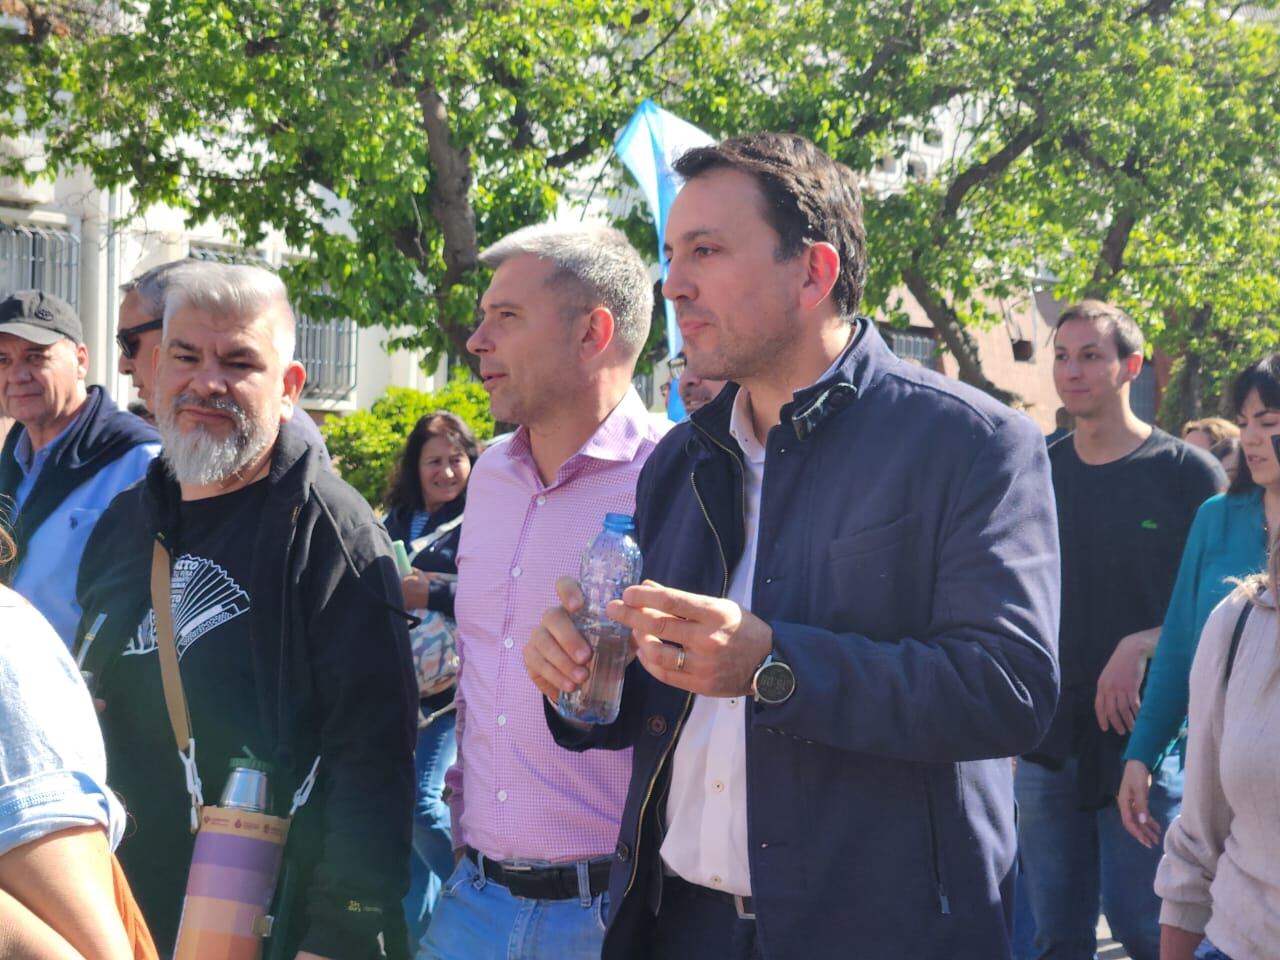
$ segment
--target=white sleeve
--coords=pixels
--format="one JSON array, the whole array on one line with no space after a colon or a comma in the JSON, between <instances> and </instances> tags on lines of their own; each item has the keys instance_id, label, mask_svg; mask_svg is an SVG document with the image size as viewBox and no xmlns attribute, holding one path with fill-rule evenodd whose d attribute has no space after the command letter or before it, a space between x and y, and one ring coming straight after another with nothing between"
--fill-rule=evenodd
<instances>
[{"instance_id":1,"label":"white sleeve","mask_svg":"<svg viewBox=\"0 0 1280 960\"><path fill-rule=\"evenodd\" d=\"M0 587L0 854L59 830L97 824L106 828L113 849L123 832L124 812L107 786L105 753L94 707L83 680L61 641L37 611L12 592Z\"/></svg>"}]
</instances>

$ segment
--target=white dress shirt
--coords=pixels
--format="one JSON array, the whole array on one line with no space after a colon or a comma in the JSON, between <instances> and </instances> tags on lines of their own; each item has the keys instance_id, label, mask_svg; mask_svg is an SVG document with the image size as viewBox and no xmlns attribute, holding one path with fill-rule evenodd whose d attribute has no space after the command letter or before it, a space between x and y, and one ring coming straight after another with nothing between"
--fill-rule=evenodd
<instances>
[{"instance_id":1,"label":"white dress shirt","mask_svg":"<svg viewBox=\"0 0 1280 960\"><path fill-rule=\"evenodd\" d=\"M747 824L746 719L743 713L752 707L749 696L726 698L697 696L674 751L672 777L666 805L667 834L659 851L665 868L688 882L742 896L751 895ZM745 523L745 541L742 557L732 573L727 596L745 610L751 609L766 450L754 434L748 392L741 387L735 397L729 431L743 451ZM816 382L824 381L835 372L844 356L844 350Z\"/></svg>"},{"instance_id":2,"label":"white dress shirt","mask_svg":"<svg viewBox=\"0 0 1280 960\"><path fill-rule=\"evenodd\" d=\"M749 697L727 698L697 696L674 752L672 777L666 808L668 828L660 852L666 868L692 883L744 896L751 895L747 834L745 712L750 706ZM760 504L766 449L757 441L752 428L747 390L740 389L735 399L729 430L743 451L746 538L742 558L733 571L727 598L750 610L757 549Z\"/></svg>"}]
</instances>

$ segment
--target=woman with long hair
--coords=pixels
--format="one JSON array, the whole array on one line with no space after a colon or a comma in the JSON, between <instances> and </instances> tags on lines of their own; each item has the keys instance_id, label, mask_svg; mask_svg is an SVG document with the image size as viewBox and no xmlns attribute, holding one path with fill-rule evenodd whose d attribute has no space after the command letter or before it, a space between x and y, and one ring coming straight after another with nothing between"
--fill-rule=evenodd
<instances>
[{"instance_id":1,"label":"woman with long hair","mask_svg":"<svg viewBox=\"0 0 1280 960\"><path fill-rule=\"evenodd\" d=\"M1161 897L1161 960L1273 960L1280 955L1280 743L1280 620L1276 607L1280 589L1280 540L1273 539L1268 574L1251 577L1210 615L1195 655L1190 678L1190 706L1184 799L1181 811L1166 833L1164 856L1156 876L1156 891Z\"/></svg>"},{"instance_id":2,"label":"woman with long hair","mask_svg":"<svg viewBox=\"0 0 1280 960\"><path fill-rule=\"evenodd\" d=\"M1226 494L1209 499L1201 506L1188 536L1174 590L1147 678L1143 698L1125 754L1126 763L1117 800L1125 828L1148 848L1158 843L1161 826L1150 817L1147 802L1151 773L1173 747L1187 715L1189 674L1196 646L1209 613L1230 592L1233 579L1252 574L1266 566L1268 532L1280 531L1280 465L1271 439L1280 434L1280 353L1271 354L1244 370L1232 385L1231 399L1240 431L1241 456L1236 474Z\"/></svg>"},{"instance_id":3,"label":"woman with long hair","mask_svg":"<svg viewBox=\"0 0 1280 960\"><path fill-rule=\"evenodd\" d=\"M411 432L390 481L385 499L387 513L384 522L392 539L404 542L414 572L401 580L407 609L428 610L453 618L457 570L456 557L461 535L468 479L479 450L474 434L461 418L445 411L422 416ZM456 759L455 716L449 709L455 692L451 688L422 699L422 714L433 719L420 730L416 754L418 797L415 811L413 880L406 903L411 934L416 939L424 932L442 882L454 867L449 810L442 797L445 773Z\"/></svg>"},{"instance_id":4,"label":"woman with long hair","mask_svg":"<svg viewBox=\"0 0 1280 960\"><path fill-rule=\"evenodd\" d=\"M62 642L35 607L0 583L0 957L112 960L155 958L155 948L111 852L124 831L124 811L106 784L105 752L89 692ZM0 528L0 569L12 555L13 544L7 532Z\"/></svg>"}]
</instances>

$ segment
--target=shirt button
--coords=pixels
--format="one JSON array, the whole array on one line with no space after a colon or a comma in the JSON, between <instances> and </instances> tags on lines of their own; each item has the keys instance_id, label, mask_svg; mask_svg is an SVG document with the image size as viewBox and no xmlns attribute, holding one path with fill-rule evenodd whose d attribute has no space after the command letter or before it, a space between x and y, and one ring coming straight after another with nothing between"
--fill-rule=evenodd
<instances>
[{"instance_id":1,"label":"shirt button","mask_svg":"<svg viewBox=\"0 0 1280 960\"><path fill-rule=\"evenodd\" d=\"M499 790L497 794L497 799L501 802L505 802L508 798L507 791L503 790Z\"/></svg>"},{"instance_id":2,"label":"shirt button","mask_svg":"<svg viewBox=\"0 0 1280 960\"><path fill-rule=\"evenodd\" d=\"M521 567L517 565L511 568L511 576L514 578L518 578L522 573Z\"/></svg>"},{"instance_id":3,"label":"shirt button","mask_svg":"<svg viewBox=\"0 0 1280 960\"><path fill-rule=\"evenodd\" d=\"M717 875L715 875L710 878L711 885L719 886L723 883L722 878Z\"/></svg>"},{"instance_id":4,"label":"shirt button","mask_svg":"<svg viewBox=\"0 0 1280 960\"><path fill-rule=\"evenodd\" d=\"M536 499L536 505L541 506L546 505L547 499L545 495L539 495Z\"/></svg>"},{"instance_id":5,"label":"shirt button","mask_svg":"<svg viewBox=\"0 0 1280 960\"><path fill-rule=\"evenodd\" d=\"M512 648L514 644L514 641L512 637L507 637L503 639L503 646L508 649Z\"/></svg>"},{"instance_id":6,"label":"shirt button","mask_svg":"<svg viewBox=\"0 0 1280 960\"><path fill-rule=\"evenodd\" d=\"M498 726L505 726L507 720L504 714L497 717L497 722Z\"/></svg>"},{"instance_id":7,"label":"shirt button","mask_svg":"<svg viewBox=\"0 0 1280 960\"><path fill-rule=\"evenodd\" d=\"M712 785L714 790L717 792L722 792L724 789L724 783L720 781L714 781Z\"/></svg>"}]
</instances>

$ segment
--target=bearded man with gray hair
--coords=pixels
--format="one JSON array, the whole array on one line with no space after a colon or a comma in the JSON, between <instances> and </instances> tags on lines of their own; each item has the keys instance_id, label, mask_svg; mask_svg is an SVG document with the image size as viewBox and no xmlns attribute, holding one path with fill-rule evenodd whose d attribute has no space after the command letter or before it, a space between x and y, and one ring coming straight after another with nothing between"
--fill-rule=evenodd
<instances>
[{"instance_id":1,"label":"bearded man with gray hair","mask_svg":"<svg viewBox=\"0 0 1280 960\"><path fill-rule=\"evenodd\" d=\"M145 587L154 547L159 543L169 564L174 636L205 802L217 802L232 758L250 755L270 761L271 812L283 815L318 757L314 790L291 824L286 858L300 879L292 926L280 932L290 956L364 959L380 956L379 933L390 956L403 955L404 938L398 904L408 885L417 696L393 551L386 533L357 493L326 469L289 420L306 377L294 356L295 321L281 280L257 267L192 262L168 272L151 400L162 438L162 453L118 522L105 524L86 555L95 573L82 575L81 653L96 682L113 781L138 825L118 853L162 953L173 949L192 846L184 772L166 717L154 611Z\"/></svg>"}]
</instances>

